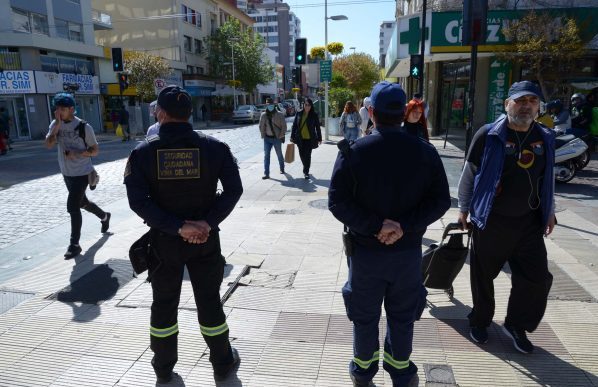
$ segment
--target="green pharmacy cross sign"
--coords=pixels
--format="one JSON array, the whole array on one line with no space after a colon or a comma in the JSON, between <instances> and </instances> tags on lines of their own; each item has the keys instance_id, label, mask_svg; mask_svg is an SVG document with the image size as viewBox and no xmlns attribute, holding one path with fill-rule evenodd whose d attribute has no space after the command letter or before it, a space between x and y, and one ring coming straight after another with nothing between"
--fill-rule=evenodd
<instances>
[{"instance_id":1,"label":"green pharmacy cross sign","mask_svg":"<svg viewBox=\"0 0 598 387\"><path fill-rule=\"evenodd\" d=\"M401 44L405 43L409 43L409 54L415 54L419 53L420 49L421 28L420 27L420 17L416 17L409 19L409 30L401 32L399 37ZM429 39L429 34L430 32L428 26L425 29L425 40Z\"/></svg>"}]
</instances>

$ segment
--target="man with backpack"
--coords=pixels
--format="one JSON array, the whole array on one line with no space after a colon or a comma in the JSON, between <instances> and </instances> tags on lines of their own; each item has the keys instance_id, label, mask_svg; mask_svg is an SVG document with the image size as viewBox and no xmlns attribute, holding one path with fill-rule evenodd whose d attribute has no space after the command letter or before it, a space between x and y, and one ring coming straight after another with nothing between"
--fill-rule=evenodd
<instances>
[{"instance_id":1,"label":"man with backpack","mask_svg":"<svg viewBox=\"0 0 598 387\"><path fill-rule=\"evenodd\" d=\"M104 211L88 199L85 194L89 181L88 175L94 171L91 158L98 155L98 144L91 126L74 115L75 109L75 101L73 95L62 92L55 95L54 100L55 109L54 118L49 127L49 132L45 139L45 145L49 149L56 145L58 149L58 163L68 191L67 208L71 218L71 230L70 243L64 257L68 260L79 255L82 250L79 244L82 224L82 215L80 209L82 208L94 214L101 220L101 232L104 233L108 231L111 214Z\"/></svg>"}]
</instances>

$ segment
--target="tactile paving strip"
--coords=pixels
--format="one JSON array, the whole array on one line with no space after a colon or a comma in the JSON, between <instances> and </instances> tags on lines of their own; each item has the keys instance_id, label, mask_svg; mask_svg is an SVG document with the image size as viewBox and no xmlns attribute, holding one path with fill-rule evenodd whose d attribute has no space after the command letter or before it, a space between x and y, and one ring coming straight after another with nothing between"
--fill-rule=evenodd
<instances>
[{"instance_id":1,"label":"tactile paving strip","mask_svg":"<svg viewBox=\"0 0 598 387\"><path fill-rule=\"evenodd\" d=\"M553 282L548 299L551 300L571 300L597 303L598 301L593 297L582 287L552 261L548 261L548 266L549 270L553 276Z\"/></svg>"}]
</instances>

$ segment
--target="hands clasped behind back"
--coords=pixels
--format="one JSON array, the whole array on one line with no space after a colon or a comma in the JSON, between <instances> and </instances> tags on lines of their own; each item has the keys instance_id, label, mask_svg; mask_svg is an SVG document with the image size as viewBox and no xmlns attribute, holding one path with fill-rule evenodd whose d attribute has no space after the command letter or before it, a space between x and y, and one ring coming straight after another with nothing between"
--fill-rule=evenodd
<instances>
[{"instance_id":1,"label":"hands clasped behind back","mask_svg":"<svg viewBox=\"0 0 598 387\"><path fill-rule=\"evenodd\" d=\"M186 220L181 228L179 233L182 238L186 242L194 244L201 244L206 242L209 236L211 229L210 225L205 221L198 221Z\"/></svg>"},{"instance_id":2,"label":"hands clasped behind back","mask_svg":"<svg viewBox=\"0 0 598 387\"><path fill-rule=\"evenodd\" d=\"M401 239L404 233L400 223L389 219L384 219L382 227L376 236L381 243L388 245L394 244L396 242Z\"/></svg>"}]
</instances>

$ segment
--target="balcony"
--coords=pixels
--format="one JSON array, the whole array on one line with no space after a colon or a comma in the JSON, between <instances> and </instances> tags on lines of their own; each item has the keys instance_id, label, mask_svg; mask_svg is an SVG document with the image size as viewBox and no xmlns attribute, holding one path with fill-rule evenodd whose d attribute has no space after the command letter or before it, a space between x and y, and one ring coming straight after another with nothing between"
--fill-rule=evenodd
<instances>
[{"instance_id":1,"label":"balcony","mask_svg":"<svg viewBox=\"0 0 598 387\"><path fill-rule=\"evenodd\" d=\"M94 30L109 30L113 28L111 20L111 16L98 10L92 9L92 19L94 27Z\"/></svg>"}]
</instances>

